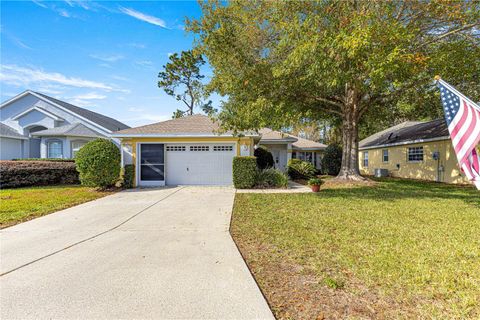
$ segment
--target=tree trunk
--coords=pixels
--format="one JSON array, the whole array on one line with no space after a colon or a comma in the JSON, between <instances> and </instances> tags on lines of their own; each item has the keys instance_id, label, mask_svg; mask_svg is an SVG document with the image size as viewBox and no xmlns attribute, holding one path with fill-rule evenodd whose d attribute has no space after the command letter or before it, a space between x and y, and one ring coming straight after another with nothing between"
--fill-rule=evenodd
<instances>
[{"instance_id":1,"label":"tree trunk","mask_svg":"<svg viewBox=\"0 0 480 320\"><path fill-rule=\"evenodd\" d=\"M359 112L359 104L360 100L358 95L354 89L346 89L346 102L343 111L342 140L342 162L340 171L336 179L341 180L345 180L362 181L366 179L360 175L358 159L358 122L360 117Z\"/></svg>"}]
</instances>

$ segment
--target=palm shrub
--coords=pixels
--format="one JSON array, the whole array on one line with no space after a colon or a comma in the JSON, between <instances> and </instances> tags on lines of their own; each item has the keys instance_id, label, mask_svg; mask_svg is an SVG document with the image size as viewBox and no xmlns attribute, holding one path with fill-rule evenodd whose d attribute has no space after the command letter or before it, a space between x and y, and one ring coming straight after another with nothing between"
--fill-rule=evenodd
<instances>
[{"instance_id":1,"label":"palm shrub","mask_svg":"<svg viewBox=\"0 0 480 320\"><path fill-rule=\"evenodd\" d=\"M321 165L323 174L334 175L338 175L341 167L342 155L342 147L337 144L330 144L325 150L324 155L322 159Z\"/></svg>"},{"instance_id":2,"label":"palm shrub","mask_svg":"<svg viewBox=\"0 0 480 320\"><path fill-rule=\"evenodd\" d=\"M264 147L260 146L254 151L254 155L257 159L257 167L262 170L267 168L271 168L274 166L274 162L272 154Z\"/></svg>"},{"instance_id":3,"label":"palm shrub","mask_svg":"<svg viewBox=\"0 0 480 320\"><path fill-rule=\"evenodd\" d=\"M286 188L288 184L288 178L284 173L279 170L272 168L268 168L263 170L257 170L256 181L256 187L264 188L275 187L282 188Z\"/></svg>"},{"instance_id":4,"label":"palm shrub","mask_svg":"<svg viewBox=\"0 0 480 320\"><path fill-rule=\"evenodd\" d=\"M256 161L256 157L252 156L236 156L233 160L233 183L235 188L242 189L246 189L251 188L255 186L256 178L257 166Z\"/></svg>"},{"instance_id":5,"label":"palm shrub","mask_svg":"<svg viewBox=\"0 0 480 320\"><path fill-rule=\"evenodd\" d=\"M103 139L96 139L85 144L78 152L75 159L80 180L82 185L94 187L105 188L114 185L119 178L120 172L120 150L114 143L109 140Z\"/></svg>"},{"instance_id":6,"label":"palm shrub","mask_svg":"<svg viewBox=\"0 0 480 320\"><path fill-rule=\"evenodd\" d=\"M288 176L292 179L309 179L315 177L316 172L316 168L309 162L303 161L299 159L290 159L287 165L287 172Z\"/></svg>"}]
</instances>

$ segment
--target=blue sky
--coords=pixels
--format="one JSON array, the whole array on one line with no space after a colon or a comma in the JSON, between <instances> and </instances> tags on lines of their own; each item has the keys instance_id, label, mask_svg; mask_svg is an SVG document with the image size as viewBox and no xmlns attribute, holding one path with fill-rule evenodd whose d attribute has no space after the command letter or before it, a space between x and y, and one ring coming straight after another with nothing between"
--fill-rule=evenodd
<instances>
[{"instance_id":1,"label":"blue sky","mask_svg":"<svg viewBox=\"0 0 480 320\"><path fill-rule=\"evenodd\" d=\"M176 108L183 108L181 104L157 87L157 75L163 65L167 63L169 54L190 49L193 44L193 36L184 31L184 17L200 17L200 9L196 1L141 1L129 2L97 1L1 1L1 67L0 74L2 102L27 89L32 89L115 118L131 126L146 124L169 119ZM206 66L202 71L207 77L212 73ZM214 104L218 106L219 98L213 98Z\"/></svg>"}]
</instances>

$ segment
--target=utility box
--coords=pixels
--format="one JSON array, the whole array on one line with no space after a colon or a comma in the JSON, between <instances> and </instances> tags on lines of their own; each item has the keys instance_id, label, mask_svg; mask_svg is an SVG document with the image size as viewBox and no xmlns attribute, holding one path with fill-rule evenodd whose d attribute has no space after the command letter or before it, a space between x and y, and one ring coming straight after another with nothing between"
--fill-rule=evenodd
<instances>
[{"instance_id":1,"label":"utility box","mask_svg":"<svg viewBox=\"0 0 480 320\"><path fill-rule=\"evenodd\" d=\"M389 172L388 169L378 169L378 168L374 170L374 176L377 177L387 177L389 176Z\"/></svg>"}]
</instances>

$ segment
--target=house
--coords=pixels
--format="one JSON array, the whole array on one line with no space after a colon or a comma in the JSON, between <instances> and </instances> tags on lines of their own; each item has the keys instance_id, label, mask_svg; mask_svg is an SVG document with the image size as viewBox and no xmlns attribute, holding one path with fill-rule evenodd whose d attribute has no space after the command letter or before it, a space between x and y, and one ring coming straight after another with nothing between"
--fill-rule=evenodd
<instances>
[{"instance_id":1,"label":"house","mask_svg":"<svg viewBox=\"0 0 480 320\"><path fill-rule=\"evenodd\" d=\"M427 122L405 122L377 133L359 142L359 165L361 173L367 175L373 175L376 169L387 169L390 176L405 178L417 179L459 184L469 182L459 168L456 155L449 136L448 128L444 119L439 119Z\"/></svg>"},{"instance_id":2,"label":"house","mask_svg":"<svg viewBox=\"0 0 480 320\"><path fill-rule=\"evenodd\" d=\"M140 186L190 185L232 185L232 161L234 156L252 156L257 145L265 145L273 154L275 165L279 170L284 170L288 160L293 157L303 158L314 163L319 163L317 154L327 146L269 129L263 129L258 132L243 132L237 135L229 131L223 132L219 131L220 126L205 115L193 115L180 118L143 126L121 130L112 135L116 138L121 139L122 148L132 155L131 160L122 159L123 164L135 164L135 185Z\"/></svg>"},{"instance_id":3,"label":"house","mask_svg":"<svg viewBox=\"0 0 480 320\"><path fill-rule=\"evenodd\" d=\"M110 138L112 132L129 128L128 126L114 119L34 91L27 90L0 105L0 160L8 160L19 158L73 158L78 150L88 141L98 138ZM114 140L119 146L119 140Z\"/></svg>"}]
</instances>

